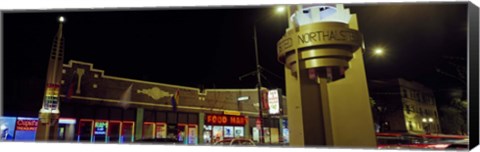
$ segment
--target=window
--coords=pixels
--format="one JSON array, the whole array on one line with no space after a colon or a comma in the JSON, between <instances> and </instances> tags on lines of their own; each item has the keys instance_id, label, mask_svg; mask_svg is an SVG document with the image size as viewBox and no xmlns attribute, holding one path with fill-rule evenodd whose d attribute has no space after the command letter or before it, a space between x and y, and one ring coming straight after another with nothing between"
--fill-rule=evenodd
<instances>
[{"instance_id":1,"label":"window","mask_svg":"<svg viewBox=\"0 0 480 152\"><path fill-rule=\"evenodd\" d=\"M413 125L411 121L408 121L409 129L409 130L413 130Z\"/></svg>"},{"instance_id":2,"label":"window","mask_svg":"<svg viewBox=\"0 0 480 152\"><path fill-rule=\"evenodd\" d=\"M407 97L407 94L406 89L402 88L401 89L401 96L405 98Z\"/></svg>"},{"instance_id":3,"label":"window","mask_svg":"<svg viewBox=\"0 0 480 152\"><path fill-rule=\"evenodd\" d=\"M410 115L410 109L409 105L405 105L405 109L408 115L409 113Z\"/></svg>"}]
</instances>

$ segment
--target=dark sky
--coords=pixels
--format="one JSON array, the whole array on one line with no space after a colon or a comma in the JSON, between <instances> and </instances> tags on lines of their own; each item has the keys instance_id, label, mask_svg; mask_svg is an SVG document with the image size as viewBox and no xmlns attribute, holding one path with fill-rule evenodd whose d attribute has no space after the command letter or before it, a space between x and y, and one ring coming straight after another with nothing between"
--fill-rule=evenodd
<instances>
[{"instance_id":1,"label":"dark sky","mask_svg":"<svg viewBox=\"0 0 480 152\"><path fill-rule=\"evenodd\" d=\"M96 9L88 10L64 11L4 12L2 24L3 28L4 88L5 103L23 102L32 103L22 100L36 100L39 104L42 99L48 61L53 39L58 27L57 17L66 16L66 23L64 27L65 43L65 64L69 59L94 63L94 68L105 70L105 74L114 76L195 87L203 85L207 88L253 88L256 84L255 76L251 76L240 81L238 77L255 69L255 60L253 36L253 25L256 19L261 19L257 24L260 55L260 62L263 67L283 77L283 65L278 62L276 56L276 43L284 33L287 23L285 15L275 15L273 5L264 7L202 8L164 9L102 10ZM443 90L454 87L461 87L462 83L435 71L435 66L456 75L449 61L465 66L467 61L446 59L442 56L467 58L466 4L427 3L425 4L384 4L346 5L353 13L357 13L360 29L364 36L367 49L366 60L367 78L374 79L402 77L420 82L435 90ZM284 87L284 80L266 72L266 79L264 85L268 87ZM370 51L378 46L384 47L386 55L382 57L371 56Z\"/></svg>"}]
</instances>

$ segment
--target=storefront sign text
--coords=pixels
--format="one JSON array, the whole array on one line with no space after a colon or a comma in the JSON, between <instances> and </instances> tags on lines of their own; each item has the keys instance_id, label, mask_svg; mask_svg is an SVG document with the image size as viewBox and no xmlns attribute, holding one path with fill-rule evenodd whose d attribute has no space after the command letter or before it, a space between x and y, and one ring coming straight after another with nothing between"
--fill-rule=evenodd
<instances>
[{"instance_id":1,"label":"storefront sign text","mask_svg":"<svg viewBox=\"0 0 480 152\"><path fill-rule=\"evenodd\" d=\"M38 125L38 120L17 120L16 125L16 130L21 131L35 131Z\"/></svg>"},{"instance_id":2,"label":"storefront sign text","mask_svg":"<svg viewBox=\"0 0 480 152\"><path fill-rule=\"evenodd\" d=\"M206 124L215 125L244 125L246 124L246 120L244 116L223 115L206 115Z\"/></svg>"}]
</instances>

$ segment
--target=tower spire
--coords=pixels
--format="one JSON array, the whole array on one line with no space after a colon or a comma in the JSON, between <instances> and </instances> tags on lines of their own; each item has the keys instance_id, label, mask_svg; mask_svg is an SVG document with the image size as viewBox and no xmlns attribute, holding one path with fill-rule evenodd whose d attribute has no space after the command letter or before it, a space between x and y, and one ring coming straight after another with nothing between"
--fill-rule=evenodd
<instances>
[{"instance_id":1,"label":"tower spire","mask_svg":"<svg viewBox=\"0 0 480 152\"><path fill-rule=\"evenodd\" d=\"M38 126L36 138L38 140L48 140L52 139L55 140L57 136L56 133L58 130L58 120L60 115L59 104L59 98L62 76L64 52L64 48L63 25L66 19L62 16L58 18L59 25L57 33L54 38L52 45L52 49L50 55L48 66L45 89L45 93L42 106L39 116L40 122Z\"/></svg>"},{"instance_id":2,"label":"tower spire","mask_svg":"<svg viewBox=\"0 0 480 152\"><path fill-rule=\"evenodd\" d=\"M64 54L64 46L63 25L66 19L62 16L58 18L59 24L58 30L54 38L52 45L52 49L50 55L47 73L46 88L45 96L42 107L40 111L42 113L59 113L59 108L58 96L59 94L62 76L62 70Z\"/></svg>"}]
</instances>

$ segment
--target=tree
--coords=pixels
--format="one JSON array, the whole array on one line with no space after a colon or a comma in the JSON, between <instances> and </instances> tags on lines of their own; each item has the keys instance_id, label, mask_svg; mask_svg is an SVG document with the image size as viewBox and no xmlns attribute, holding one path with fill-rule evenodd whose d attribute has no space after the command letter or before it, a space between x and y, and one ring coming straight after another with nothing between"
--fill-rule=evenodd
<instances>
[{"instance_id":1,"label":"tree","mask_svg":"<svg viewBox=\"0 0 480 152\"><path fill-rule=\"evenodd\" d=\"M465 135L466 133L466 129L467 125L466 124L466 117L464 117L461 110L455 107L451 106L443 106L439 108L440 112L440 119L441 123L442 131L447 134L460 134Z\"/></svg>"}]
</instances>

